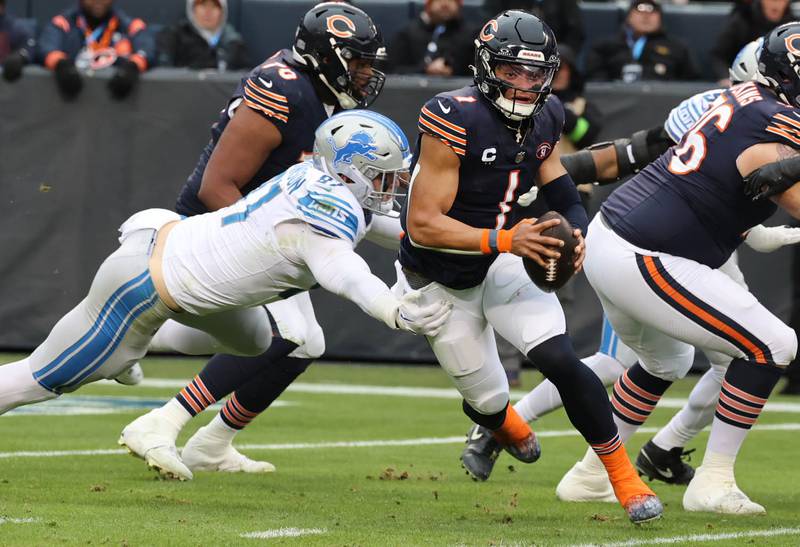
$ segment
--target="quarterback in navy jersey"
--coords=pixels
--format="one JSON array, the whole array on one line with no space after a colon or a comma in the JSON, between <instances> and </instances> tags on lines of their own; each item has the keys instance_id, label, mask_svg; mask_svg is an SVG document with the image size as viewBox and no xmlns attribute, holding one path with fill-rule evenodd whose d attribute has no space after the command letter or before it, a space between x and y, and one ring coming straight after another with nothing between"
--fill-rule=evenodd
<instances>
[{"instance_id":1,"label":"quarterback in navy jersey","mask_svg":"<svg viewBox=\"0 0 800 547\"><path fill-rule=\"evenodd\" d=\"M368 107L380 93L385 77L374 65L386 57L381 35L366 12L345 3L319 3L305 14L298 28L292 48L280 50L244 77L212 128L212 137L178 198L176 211L189 217L232 204L266 181L312 155L315 129L336 111ZM120 441L168 475L186 479L192 478L191 469L255 472L274 471L272 464L251 460L232 447L233 436L265 409L324 351L324 336L316 318L307 290L267 305L273 333L272 343L268 351L255 358L216 354L203 370L165 406L141 417L126 427ZM218 353L207 335L170 320L158 332L149 349L198 355ZM179 459L173 445L181 427L208 406L234 392L215 420L191 438ZM400 228L398 220L365 211L369 240L396 249Z\"/></svg>"},{"instance_id":2,"label":"quarterback in navy jersey","mask_svg":"<svg viewBox=\"0 0 800 547\"><path fill-rule=\"evenodd\" d=\"M663 509L659 500L639 479L619 440L606 393L596 376L577 359L566 331L564 315L556 296L536 288L525 272L520 255L542 264L549 258L559 256L560 240L542 236L540 231L559 222L517 222L517 198L536 184L551 207L562 214L576 230L575 269L580 269L584 253L581 235L588 221L573 182L559 160L558 145L564 114L559 100L550 96L550 84L560 62L553 32L536 16L521 10L504 11L484 25L476 41L475 86L437 95L422 107L409 199L402 220L406 232L397 265L399 292L418 290L431 301L442 297L454 305L451 316L439 334L428 339L439 362L464 397L463 410L473 421L492 431L495 438L513 457L529 463L538 459L541 450L535 435L509 404L508 385L494 342L494 330L520 350L559 388L570 420L604 460L619 500L634 523L659 517Z\"/></svg>"},{"instance_id":3,"label":"quarterback in navy jersey","mask_svg":"<svg viewBox=\"0 0 800 547\"><path fill-rule=\"evenodd\" d=\"M743 234L772 215L779 206L800 219L800 189L791 187L769 199L753 200L745 194L744 179L773 161L796 156L800 145L800 79L797 60L800 55L800 23L790 23L776 28L765 37L759 57L757 81L737 85L723 92L678 144L611 195L591 225L585 271L616 333L638 355L640 364L626 372L616 406L620 434L626 438L644 422L670 383L686 374L693 361L693 345L728 356L730 363L724 377L703 463L689 484L682 502L686 510L744 514L763 513L765 508L749 499L736 485L732 466L749 429L756 421L782 371L794 357L797 349L796 334L743 287L718 269L743 241Z\"/></svg>"}]
</instances>

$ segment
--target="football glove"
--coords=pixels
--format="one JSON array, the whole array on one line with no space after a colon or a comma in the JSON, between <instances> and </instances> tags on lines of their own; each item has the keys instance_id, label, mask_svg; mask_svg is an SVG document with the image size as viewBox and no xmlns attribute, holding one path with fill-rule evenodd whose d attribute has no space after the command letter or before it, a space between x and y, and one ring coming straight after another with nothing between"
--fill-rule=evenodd
<instances>
[{"instance_id":1,"label":"football glove","mask_svg":"<svg viewBox=\"0 0 800 547\"><path fill-rule=\"evenodd\" d=\"M18 79L22 76L23 69L27 61L26 57L20 51L15 51L8 56L3 64L3 77L7 82L12 82Z\"/></svg>"},{"instance_id":2,"label":"football glove","mask_svg":"<svg viewBox=\"0 0 800 547\"><path fill-rule=\"evenodd\" d=\"M128 96L138 81L139 77L139 68L134 62L122 57L116 61L114 74L108 83L108 87L113 98L119 100L123 99Z\"/></svg>"},{"instance_id":3,"label":"football glove","mask_svg":"<svg viewBox=\"0 0 800 547\"><path fill-rule=\"evenodd\" d=\"M82 78L73 61L65 58L59 61L55 67L54 72L57 85L61 93L67 98L74 98L81 90L83 86Z\"/></svg>"},{"instance_id":4,"label":"football glove","mask_svg":"<svg viewBox=\"0 0 800 547\"><path fill-rule=\"evenodd\" d=\"M752 172L744 178L744 191L746 196L756 200L763 199L783 192L787 190L800 180L800 156L767 164Z\"/></svg>"},{"instance_id":5,"label":"football glove","mask_svg":"<svg viewBox=\"0 0 800 547\"><path fill-rule=\"evenodd\" d=\"M800 228L786 226L766 227L759 224L750 229L745 236L745 242L749 247L758 252L767 253L772 252L784 246L800 243Z\"/></svg>"},{"instance_id":6,"label":"football glove","mask_svg":"<svg viewBox=\"0 0 800 547\"><path fill-rule=\"evenodd\" d=\"M423 306L419 302L422 296L421 291L414 290L404 294L400 299L400 304L398 308L395 321L399 329L427 336L436 336L448 319L452 306L450 302L440 300Z\"/></svg>"}]
</instances>

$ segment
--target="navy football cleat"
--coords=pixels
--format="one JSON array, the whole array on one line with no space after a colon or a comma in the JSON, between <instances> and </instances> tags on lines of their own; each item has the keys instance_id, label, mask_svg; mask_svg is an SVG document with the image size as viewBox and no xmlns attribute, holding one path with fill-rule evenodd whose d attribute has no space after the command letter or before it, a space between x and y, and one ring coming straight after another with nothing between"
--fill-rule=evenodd
<instances>
[{"instance_id":1,"label":"navy football cleat","mask_svg":"<svg viewBox=\"0 0 800 547\"><path fill-rule=\"evenodd\" d=\"M473 480L478 481L485 481L489 478L496 460L502 448L489 429L478 425L474 425L467 434L466 446L463 450L460 458L464 468Z\"/></svg>"},{"instance_id":2,"label":"navy football cleat","mask_svg":"<svg viewBox=\"0 0 800 547\"><path fill-rule=\"evenodd\" d=\"M655 445L651 438L641 449L637 457L635 464L640 476L646 476L651 480L655 479L670 484L689 484L695 473L694 468L682 460L688 457L695 450L684 451L683 447L676 447L668 451Z\"/></svg>"}]
</instances>

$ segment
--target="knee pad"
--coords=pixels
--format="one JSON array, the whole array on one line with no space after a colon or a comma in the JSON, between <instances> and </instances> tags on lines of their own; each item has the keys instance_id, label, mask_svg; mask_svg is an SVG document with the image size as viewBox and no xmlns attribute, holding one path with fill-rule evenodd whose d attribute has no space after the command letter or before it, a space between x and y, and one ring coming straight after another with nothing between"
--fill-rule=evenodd
<instances>
[{"instance_id":1,"label":"knee pad","mask_svg":"<svg viewBox=\"0 0 800 547\"><path fill-rule=\"evenodd\" d=\"M663 380L670 382L674 382L685 377L691 368L694 361L694 347L687 345L683 353L670 358L669 360L655 361L644 357L640 361L641 366L651 375Z\"/></svg>"},{"instance_id":2,"label":"knee pad","mask_svg":"<svg viewBox=\"0 0 800 547\"><path fill-rule=\"evenodd\" d=\"M772 360L775 365L779 367L784 368L790 364L795 358L798 346L797 336L794 330L781 322L781 327L775 330L775 343L770 345L770 350L772 354Z\"/></svg>"},{"instance_id":3,"label":"knee pad","mask_svg":"<svg viewBox=\"0 0 800 547\"><path fill-rule=\"evenodd\" d=\"M300 344L298 348L291 353L291 357L302 359L308 359L315 360L321 357L325 351L325 341L324 334L320 326L314 320L313 324L308 325L308 330L304 338L304 343Z\"/></svg>"},{"instance_id":4,"label":"knee pad","mask_svg":"<svg viewBox=\"0 0 800 547\"><path fill-rule=\"evenodd\" d=\"M252 357L258 356L266 352L270 347L272 340L272 334L268 328L255 330L248 339L244 339L238 342L236 347L230 349L235 350L236 355Z\"/></svg>"},{"instance_id":5,"label":"knee pad","mask_svg":"<svg viewBox=\"0 0 800 547\"><path fill-rule=\"evenodd\" d=\"M502 367L497 367L495 371L480 370L475 373L462 377L452 378L455 384L467 404L477 412L483 415L491 415L502 411L507 405L509 401L508 382Z\"/></svg>"}]
</instances>

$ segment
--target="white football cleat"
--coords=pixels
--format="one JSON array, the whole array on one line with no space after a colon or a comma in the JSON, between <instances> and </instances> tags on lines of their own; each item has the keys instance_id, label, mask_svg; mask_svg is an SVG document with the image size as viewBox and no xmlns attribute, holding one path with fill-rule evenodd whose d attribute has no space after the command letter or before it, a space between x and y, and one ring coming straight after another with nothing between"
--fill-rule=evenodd
<instances>
[{"instance_id":1,"label":"white football cleat","mask_svg":"<svg viewBox=\"0 0 800 547\"><path fill-rule=\"evenodd\" d=\"M556 487L556 495L559 500L571 502L601 502L618 503L607 473L603 467L596 469L587 465L582 461L578 461L564 476Z\"/></svg>"},{"instance_id":2,"label":"white football cleat","mask_svg":"<svg viewBox=\"0 0 800 547\"><path fill-rule=\"evenodd\" d=\"M277 468L269 462L252 460L237 450L228 442L217 440L206 434L208 426L200 428L188 441L181 454L184 464L194 471L214 471L229 472L262 473L274 472Z\"/></svg>"},{"instance_id":3,"label":"white football cleat","mask_svg":"<svg viewBox=\"0 0 800 547\"><path fill-rule=\"evenodd\" d=\"M686 511L731 514L765 514L766 510L763 506L750 500L748 496L740 490L736 483L732 468L728 469L703 466L697 469L694 477L689 484L683 496L683 506Z\"/></svg>"},{"instance_id":4,"label":"white football cleat","mask_svg":"<svg viewBox=\"0 0 800 547\"><path fill-rule=\"evenodd\" d=\"M123 385L131 386L140 384L144 377L143 371L140 364L136 361L132 366L115 377L114 380Z\"/></svg>"},{"instance_id":5,"label":"white football cleat","mask_svg":"<svg viewBox=\"0 0 800 547\"><path fill-rule=\"evenodd\" d=\"M182 462L175 445L176 437L173 428L166 424L159 414L160 409L154 409L133 421L124 428L118 440L118 444L125 447L134 455L144 459L148 466L156 471L164 478L184 480L191 480L193 475L189 468Z\"/></svg>"}]
</instances>

